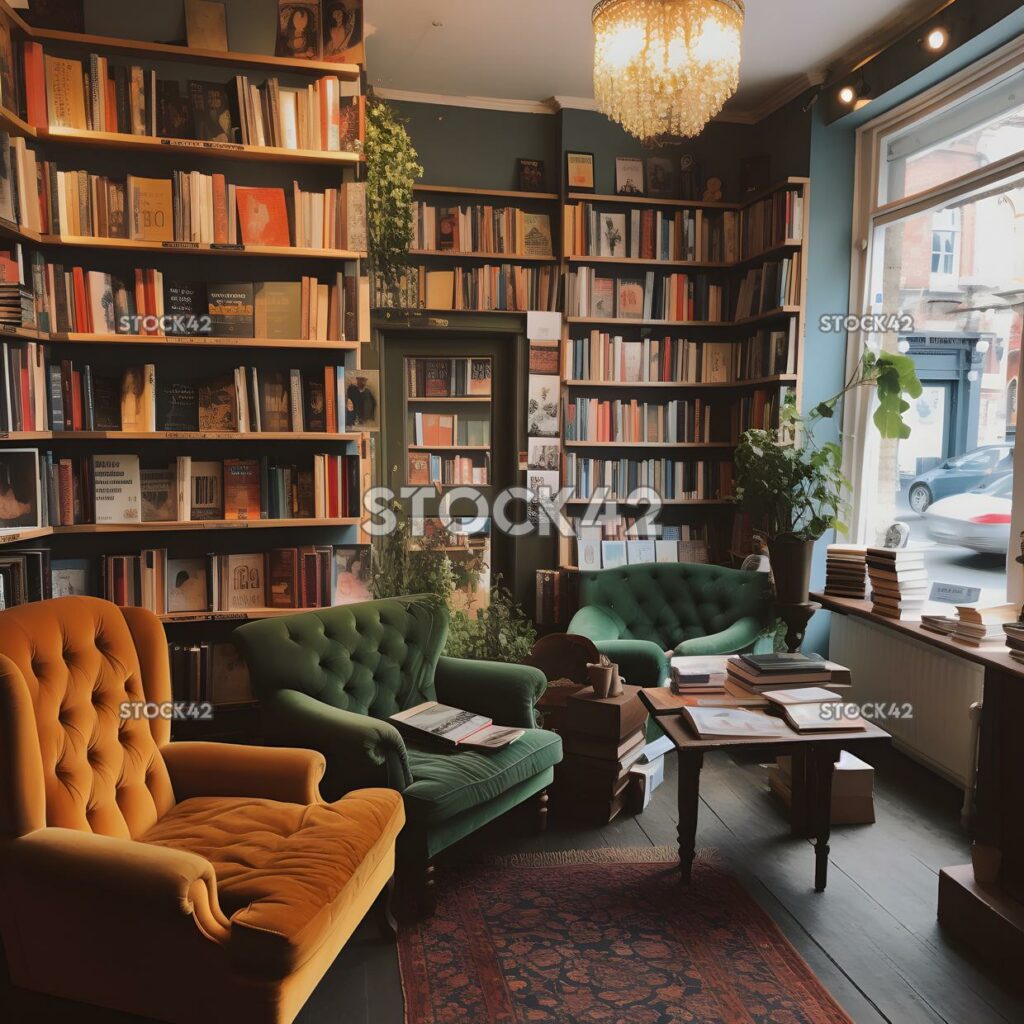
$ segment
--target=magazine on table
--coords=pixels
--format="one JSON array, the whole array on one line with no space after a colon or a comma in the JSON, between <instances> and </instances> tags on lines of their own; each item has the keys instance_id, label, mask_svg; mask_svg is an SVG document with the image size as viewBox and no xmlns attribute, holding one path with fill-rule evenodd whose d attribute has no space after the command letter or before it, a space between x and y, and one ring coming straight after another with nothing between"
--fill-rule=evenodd
<instances>
[{"instance_id":1,"label":"magazine on table","mask_svg":"<svg viewBox=\"0 0 1024 1024\"><path fill-rule=\"evenodd\" d=\"M391 721L412 733L430 737L450 745L476 749L500 749L516 741L524 734L524 730L494 725L490 718L467 711L430 701L389 716Z\"/></svg>"}]
</instances>

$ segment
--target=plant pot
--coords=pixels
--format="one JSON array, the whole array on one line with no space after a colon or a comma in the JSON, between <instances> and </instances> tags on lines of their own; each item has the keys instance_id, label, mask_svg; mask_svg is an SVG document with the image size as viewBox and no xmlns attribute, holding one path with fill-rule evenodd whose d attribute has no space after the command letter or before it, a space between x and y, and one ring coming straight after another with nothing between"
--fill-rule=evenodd
<instances>
[{"instance_id":1,"label":"plant pot","mask_svg":"<svg viewBox=\"0 0 1024 1024\"><path fill-rule=\"evenodd\" d=\"M775 586L777 606L788 606L805 604L809 601L810 579L814 541L806 540L790 537L778 537L768 541L771 568Z\"/></svg>"},{"instance_id":2,"label":"plant pot","mask_svg":"<svg viewBox=\"0 0 1024 1024\"><path fill-rule=\"evenodd\" d=\"M588 678L597 699L605 699L610 696L616 667L612 665L590 664L588 668Z\"/></svg>"}]
</instances>

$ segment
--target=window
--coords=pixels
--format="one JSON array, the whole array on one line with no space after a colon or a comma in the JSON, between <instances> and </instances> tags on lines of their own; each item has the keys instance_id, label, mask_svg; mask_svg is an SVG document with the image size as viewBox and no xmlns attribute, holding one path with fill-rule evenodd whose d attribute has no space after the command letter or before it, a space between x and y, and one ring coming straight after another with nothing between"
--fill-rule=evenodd
<instances>
[{"instance_id":1,"label":"window","mask_svg":"<svg viewBox=\"0 0 1024 1024\"><path fill-rule=\"evenodd\" d=\"M867 344L883 350L908 352L914 359L924 390L905 415L912 435L903 441L883 441L871 426L873 396L866 392L848 401L844 422L846 471L854 485L852 523L856 541L877 544L894 520L909 524L912 542L926 544L930 580L980 586L985 600L1006 600L1009 539L1024 528L1024 508L1013 511L1016 414L1024 303L1024 71L1024 46L1019 41L940 87L862 128L858 139L858 203L855 231L865 242L863 259L854 268L852 294L863 296L862 313L902 314L903 330L887 334L850 336L848 356L851 368Z\"/></svg>"},{"instance_id":2,"label":"window","mask_svg":"<svg viewBox=\"0 0 1024 1024\"><path fill-rule=\"evenodd\" d=\"M931 273L933 285L941 285L945 281L955 288L958 274L958 262L960 223L960 212L956 209L945 209L935 213L932 218Z\"/></svg>"}]
</instances>

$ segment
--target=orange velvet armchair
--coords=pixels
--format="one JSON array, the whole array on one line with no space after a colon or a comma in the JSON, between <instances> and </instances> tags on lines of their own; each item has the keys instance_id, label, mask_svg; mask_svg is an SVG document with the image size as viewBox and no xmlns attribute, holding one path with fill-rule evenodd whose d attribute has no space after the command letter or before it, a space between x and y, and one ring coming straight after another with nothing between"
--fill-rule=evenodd
<instances>
[{"instance_id":1,"label":"orange velvet armchair","mask_svg":"<svg viewBox=\"0 0 1024 1024\"><path fill-rule=\"evenodd\" d=\"M393 874L395 842L404 820L401 794L385 789L358 790L333 803L323 803L317 790L325 759L313 751L170 741L170 721L124 713L130 703L171 701L167 645L161 624L151 613L75 596L0 612L0 928L13 984L23 988L172 1022L274 1024L290 1022Z\"/></svg>"}]
</instances>

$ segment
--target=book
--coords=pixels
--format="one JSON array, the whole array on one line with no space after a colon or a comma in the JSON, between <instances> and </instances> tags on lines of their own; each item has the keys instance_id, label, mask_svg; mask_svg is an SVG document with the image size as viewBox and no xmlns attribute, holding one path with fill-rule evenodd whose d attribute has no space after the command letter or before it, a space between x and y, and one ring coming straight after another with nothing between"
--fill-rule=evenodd
<instances>
[{"instance_id":1,"label":"book","mask_svg":"<svg viewBox=\"0 0 1024 1024\"><path fill-rule=\"evenodd\" d=\"M483 749L496 749L506 746L523 736L523 730L494 726L490 718L441 704L435 701L428 701L392 715L388 719L412 735L435 740L451 746L470 746Z\"/></svg>"},{"instance_id":2,"label":"book","mask_svg":"<svg viewBox=\"0 0 1024 1024\"><path fill-rule=\"evenodd\" d=\"M91 578L91 571L89 559L76 558L74 559L51 559L51 593L54 598L73 596L86 596L92 593L90 582Z\"/></svg>"},{"instance_id":3,"label":"book","mask_svg":"<svg viewBox=\"0 0 1024 1024\"><path fill-rule=\"evenodd\" d=\"M280 282L267 281L255 283L253 303L255 336L259 338L276 339L300 339L306 337L302 327L302 306L303 288L300 282Z\"/></svg>"},{"instance_id":4,"label":"book","mask_svg":"<svg viewBox=\"0 0 1024 1024\"><path fill-rule=\"evenodd\" d=\"M140 472L140 484L143 522L171 522L177 520L177 484L176 467L142 468Z\"/></svg>"},{"instance_id":5,"label":"book","mask_svg":"<svg viewBox=\"0 0 1024 1024\"><path fill-rule=\"evenodd\" d=\"M179 383L163 384L157 391L157 430L171 432L195 432L199 430L199 394L195 385L183 382Z\"/></svg>"},{"instance_id":6,"label":"book","mask_svg":"<svg viewBox=\"0 0 1024 1024\"><path fill-rule=\"evenodd\" d=\"M208 315L209 308L205 282L183 281L168 281L164 287L164 314L169 318L166 333L172 336L192 336L201 334L202 319Z\"/></svg>"},{"instance_id":7,"label":"book","mask_svg":"<svg viewBox=\"0 0 1024 1024\"><path fill-rule=\"evenodd\" d=\"M726 662L727 681L731 680L749 692L762 693L767 689L799 688L824 684L829 687L848 687L851 683L849 670L833 662L823 660L816 671L799 670L792 672L759 673L752 671L740 657L730 657Z\"/></svg>"},{"instance_id":8,"label":"book","mask_svg":"<svg viewBox=\"0 0 1024 1024\"><path fill-rule=\"evenodd\" d=\"M223 567L221 605L226 610L245 610L266 607L265 580L265 560L263 554L234 554L225 556L225 563Z\"/></svg>"},{"instance_id":9,"label":"book","mask_svg":"<svg viewBox=\"0 0 1024 1024\"><path fill-rule=\"evenodd\" d=\"M42 523L42 510L40 490L39 453L36 449L8 449L0 451L0 531L40 527Z\"/></svg>"},{"instance_id":10,"label":"book","mask_svg":"<svg viewBox=\"0 0 1024 1024\"><path fill-rule=\"evenodd\" d=\"M135 240L154 241L174 241L173 190L171 179L144 178L129 174L127 178L127 195L129 212L130 237Z\"/></svg>"},{"instance_id":11,"label":"book","mask_svg":"<svg viewBox=\"0 0 1024 1024\"><path fill-rule=\"evenodd\" d=\"M822 656L815 654L807 655L799 652L789 653L755 654L741 654L737 656L752 672L759 674L820 672L825 660Z\"/></svg>"},{"instance_id":12,"label":"book","mask_svg":"<svg viewBox=\"0 0 1024 1024\"><path fill-rule=\"evenodd\" d=\"M226 283L217 282L207 285L208 311L211 323L211 334L220 337L229 337L252 338L254 334L254 287L252 282Z\"/></svg>"},{"instance_id":13,"label":"book","mask_svg":"<svg viewBox=\"0 0 1024 1024\"><path fill-rule=\"evenodd\" d=\"M48 125L52 128L69 128L86 130L87 123L82 62L45 54L44 59Z\"/></svg>"},{"instance_id":14,"label":"book","mask_svg":"<svg viewBox=\"0 0 1024 1024\"><path fill-rule=\"evenodd\" d=\"M197 387L198 417L199 430L205 432L222 432L233 433L239 430L238 413L238 401L236 392L234 375L225 373L198 383Z\"/></svg>"},{"instance_id":15,"label":"book","mask_svg":"<svg viewBox=\"0 0 1024 1024\"><path fill-rule=\"evenodd\" d=\"M189 48L210 51L228 51L225 5L223 2L212 2L212 0L185 0L186 37Z\"/></svg>"},{"instance_id":16,"label":"book","mask_svg":"<svg viewBox=\"0 0 1024 1024\"><path fill-rule=\"evenodd\" d=\"M298 578L297 551L293 549L274 549L267 553L267 566L266 573L269 608L296 608L298 595Z\"/></svg>"},{"instance_id":17,"label":"book","mask_svg":"<svg viewBox=\"0 0 1024 1024\"><path fill-rule=\"evenodd\" d=\"M183 558L179 559L167 559L165 575L166 583L166 608L169 613L178 613L201 612L208 610L207 579L207 564L205 558Z\"/></svg>"},{"instance_id":18,"label":"book","mask_svg":"<svg viewBox=\"0 0 1024 1024\"><path fill-rule=\"evenodd\" d=\"M188 85L194 131L198 140L216 142L235 142L235 129L232 119L231 104L228 90L223 84L197 81L190 81Z\"/></svg>"},{"instance_id":19,"label":"book","mask_svg":"<svg viewBox=\"0 0 1024 1024\"><path fill-rule=\"evenodd\" d=\"M284 190L280 188L238 186L235 190L241 239L244 244L277 247L291 247L291 239Z\"/></svg>"},{"instance_id":20,"label":"book","mask_svg":"<svg viewBox=\"0 0 1024 1024\"><path fill-rule=\"evenodd\" d=\"M195 521L223 520L223 467L220 461L204 461L190 460L188 482L190 493L190 518Z\"/></svg>"},{"instance_id":21,"label":"book","mask_svg":"<svg viewBox=\"0 0 1024 1024\"><path fill-rule=\"evenodd\" d=\"M684 705L679 711L699 739L739 739L782 738L791 734L788 728L781 720L740 708L706 707L693 707Z\"/></svg>"},{"instance_id":22,"label":"book","mask_svg":"<svg viewBox=\"0 0 1024 1024\"><path fill-rule=\"evenodd\" d=\"M121 384L120 429L127 432L153 432L156 428L155 366L151 363L144 366L127 367L124 371Z\"/></svg>"},{"instance_id":23,"label":"book","mask_svg":"<svg viewBox=\"0 0 1024 1024\"><path fill-rule=\"evenodd\" d=\"M261 510L261 478L259 461L250 459L226 459L223 464L224 492L224 519L229 520L258 520L262 517Z\"/></svg>"},{"instance_id":24,"label":"book","mask_svg":"<svg viewBox=\"0 0 1024 1024\"><path fill-rule=\"evenodd\" d=\"M824 702L790 703L779 705L786 721L796 732L854 731L865 730L866 724L860 716L847 716L836 712L833 700Z\"/></svg>"},{"instance_id":25,"label":"book","mask_svg":"<svg viewBox=\"0 0 1024 1024\"><path fill-rule=\"evenodd\" d=\"M95 522L99 524L138 524L141 520L142 505L139 456L130 454L94 455L91 460L94 500Z\"/></svg>"}]
</instances>

